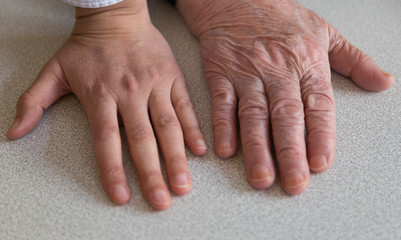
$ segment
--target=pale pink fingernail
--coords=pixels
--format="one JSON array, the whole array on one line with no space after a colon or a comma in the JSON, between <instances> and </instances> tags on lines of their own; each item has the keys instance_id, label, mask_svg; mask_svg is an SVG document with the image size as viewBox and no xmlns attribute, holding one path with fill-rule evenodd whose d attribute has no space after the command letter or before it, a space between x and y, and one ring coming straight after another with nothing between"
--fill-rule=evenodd
<instances>
[{"instance_id":1,"label":"pale pink fingernail","mask_svg":"<svg viewBox=\"0 0 401 240\"><path fill-rule=\"evenodd\" d=\"M196 143L196 148L199 150L206 150L207 148L206 143L202 140L197 140Z\"/></svg>"},{"instance_id":2,"label":"pale pink fingernail","mask_svg":"<svg viewBox=\"0 0 401 240\"><path fill-rule=\"evenodd\" d=\"M231 154L232 149L231 146L230 142L228 141L223 141L222 143L221 141L218 147L218 150L219 154L227 156L225 155L230 154Z\"/></svg>"},{"instance_id":3,"label":"pale pink fingernail","mask_svg":"<svg viewBox=\"0 0 401 240\"><path fill-rule=\"evenodd\" d=\"M167 204L169 202L169 198L166 192L160 189L157 189L150 195L152 202L156 204Z\"/></svg>"},{"instance_id":4,"label":"pale pink fingernail","mask_svg":"<svg viewBox=\"0 0 401 240\"><path fill-rule=\"evenodd\" d=\"M310 159L310 169L313 171L319 171L326 167L327 163L327 159L325 155L313 155Z\"/></svg>"},{"instance_id":5,"label":"pale pink fingernail","mask_svg":"<svg viewBox=\"0 0 401 240\"><path fill-rule=\"evenodd\" d=\"M394 75L391 74L383 70L381 70L382 74L386 77L391 78L395 78Z\"/></svg>"},{"instance_id":6,"label":"pale pink fingernail","mask_svg":"<svg viewBox=\"0 0 401 240\"><path fill-rule=\"evenodd\" d=\"M119 202L116 203L125 203L130 196L129 197L129 193L127 187L123 185L115 185L112 190L113 199L115 199Z\"/></svg>"},{"instance_id":7,"label":"pale pink fingernail","mask_svg":"<svg viewBox=\"0 0 401 240\"><path fill-rule=\"evenodd\" d=\"M285 185L287 188L288 189L293 189L303 185L306 181L306 178L300 171L294 170L285 175Z\"/></svg>"},{"instance_id":8,"label":"pale pink fingernail","mask_svg":"<svg viewBox=\"0 0 401 240\"><path fill-rule=\"evenodd\" d=\"M252 176L251 181L255 183L263 182L268 180L272 177L268 168L262 165L254 165L252 171Z\"/></svg>"},{"instance_id":9,"label":"pale pink fingernail","mask_svg":"<svg viewBox=\"0 0 401 240\"><path fill-rule=\"evenodd\" d=\"M187 175L182 173L183 174L180 174L176 175L173 179L173 184L175 187L182 188L187 188L188 186L188 180Z\"/></svg>"},{"instance_id":10,"label":"pale pink fingernail","mask_svg":"<svg viewBox=\"0 0 401 240\"><path fill-rule=\"evenodd\" d=\"M21 120L18 118L16 118L13 123L9 129L12 129L18 127L19 123L20 125Z\"/></svg>"}]
</instances>

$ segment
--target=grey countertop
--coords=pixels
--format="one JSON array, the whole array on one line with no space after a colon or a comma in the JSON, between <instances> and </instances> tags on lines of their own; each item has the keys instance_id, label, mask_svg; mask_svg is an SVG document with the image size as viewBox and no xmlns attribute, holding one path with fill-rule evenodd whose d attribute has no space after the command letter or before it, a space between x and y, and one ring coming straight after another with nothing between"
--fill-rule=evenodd
<instances>
[{"instance_id":1,"label":"grey countertop","mask_svg":"<svg viewBox=\"0 0 401 240\"><path fill-rule=\"evenodd\" d=\"M162 212L155 211L147 204L140 191L137 177L129 156L126 140L123 140L123 156L132 193L131 202L124 206L114 206L102 189L99 171L92 148L91 134L86 117L80 104L73 95L62 98L47 111L35 131L20 140L9 142L4 135L15 114L15 104L18 97L31 83L45 61L50 58L68 36L74 22L72 7L55 0L2 0L0 11L0 239L401 239L401 86L397 80L392 89L377 94L361 90L349 80L335 73L332 78L337 109L338 148L334 165L325 174L312 174L309 188L303 194L292 197L284 193L278 180L271 188L261 191L253 190L246 181L242 152L227 160L219 159L211 150L203 157L196 157L187 151L194 187L191 193L183 197L174 196L172 208ZM401 80L401 0L350 0L301 0L303 4L323 16L345 36L370 55L385 69ZM202 75L198 42L188 31L176 10L162 0L150 0L149 4L154 23L166 37L186 75L191 96L209 147L212 149L211 107L207 88Z\"/></svg>"}]
</instances>

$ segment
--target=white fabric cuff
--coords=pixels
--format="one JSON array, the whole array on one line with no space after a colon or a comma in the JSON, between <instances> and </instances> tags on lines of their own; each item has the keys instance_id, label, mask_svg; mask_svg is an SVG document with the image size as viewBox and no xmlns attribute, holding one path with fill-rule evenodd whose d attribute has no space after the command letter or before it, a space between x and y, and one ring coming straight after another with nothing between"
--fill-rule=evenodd
<instances>
[{"instance_id":1,"label":"white fabric cuff","mask_svg":"<svg viewBox=\"0 0 401 240\"><path fill-rule=\"evenodd\" d=\"M61 0L66 3L77 7L86 8L96 8L109 6L123 1L124 0Z\"/></svg>"}]
</instances>

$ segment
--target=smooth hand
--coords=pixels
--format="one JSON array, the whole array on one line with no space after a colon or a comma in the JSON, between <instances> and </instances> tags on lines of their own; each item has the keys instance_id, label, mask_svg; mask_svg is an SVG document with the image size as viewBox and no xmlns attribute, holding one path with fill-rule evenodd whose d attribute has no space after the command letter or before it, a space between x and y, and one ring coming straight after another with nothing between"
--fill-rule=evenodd
<instances>
[{"instance_id":1,"label":"smooth hand","mask_svg":"<svg viewBox=\"0 0 401 240\"><path fill-rule=\"evenodd\" d=\"M21 96L17 104L17 115L14 123L6 135L11 139L17 139L29 133L38 123L45 109L66 93L74 93L82 104L89 119L93 135L94 148L100 167L104 188L115 203L120 204L128 203L130 197L129 188L123 167L119 126L119 116L123 121L132 157L134 161L144 195L151 205L157 209L167 209L171 203L171 197L161 172L156 138L158 140L166 165L168 181L174 193L181 195L190 191L192 186L184 148L184 140L193 153L200 155L205 154L206 148L186 87L184 76L176 61L168 44L156 28L151 23L145 1L126 1L109 7L96 9L77 9L77 17L76 24L70 38L43 68L33 85Z\"/></svg>"},{"instance_id":2,"label":"smooth hand","mask_svg":"<svg viewBox=\"0 0 401 240\"><path fill-rule=\"evenodd\" d=\"M335 109L330 76L330 67L339 73L350 78L358 85L366 90L375 91L383 90L392 86L394 77L380 69L372 59L351 44L323 19L294 0L273 1L269 0L180 0L177 5L191 30L200 40L204 71L211 94L213 108L212 113L214 133L214 147L217 154L225 159L236 153L237 143L237 119L239 120L241 140L246 164L248 181L254 188L267 188L274 182L275 174L272 146L274 147L283 188L290 194L299 194L307 188L311 171L320 172L327 170L334 160L336 145ZM305 142L305 127L308 136Z\"/></svg>"}]
</instances>

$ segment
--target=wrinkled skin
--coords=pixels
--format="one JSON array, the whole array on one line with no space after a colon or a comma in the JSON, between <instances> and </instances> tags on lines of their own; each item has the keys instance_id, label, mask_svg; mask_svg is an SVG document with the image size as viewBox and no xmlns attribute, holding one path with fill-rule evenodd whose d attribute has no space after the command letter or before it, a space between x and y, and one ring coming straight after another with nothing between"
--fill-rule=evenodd
<instances>
[{"instance_id":1,"label":"wrinkled skin","mask_svg":"<svg viewBox=\"0 0 401 240\"><path fill-rule=\"evenodd\" d=\"M130 196L129 189L122 162L121 143L118 119L119 114L124 124L130 150L141 184L143 194L153 207L160 210L168 208L171 204L171 196L161 173L156 140L156 136L166 163L166 169L169 183L173 192L180 195L188 193L192 187L184 146L184 139L190 149L196 154L201 155L207 151L186 87L184 76L164 38L151 23L145 1L127 0L114 6L98 9L77 9L77 21L71 36L68 40L43 68L33 85L21 96L17 104L17 115L14 124L6 135L11 139L17 139L27 134L37 125L45 109L62 96L69 93L74 93L82 104L88 116L93 134L94 148L99 165L105 190L116 204L128 203Z\"/></svg>"},{"instance_id":2,"label":"wrinkled skin","mask_svg":"<svg viewBox=\"0 0 401 240\"><path fill-rule=\"evenodd\" d=\"M239 124L248 180L253 187L262 189L271 186L275 178L275 169L272 154L273 145L283 187L289 194L299 194L307 188L311 171L322 172L328 169L334 160L336 144L335 109L330 76L330 67L344 76L351 77L354 82L366 90L377 91L386 89L392 86L394 79L391 75L381 70L371 58L345 40L340 34L321 17L292 0L273 1L265 0L223 0L219 1L207 0L182 0L177 3L179 9L191 30L200 39L203 66L207 82L211 93L213 109L214 147L217 154L225 159L236 153L237 143L237 124ZM308 135L305 143L305 127Z\"/></svg>"}]
</instances>

